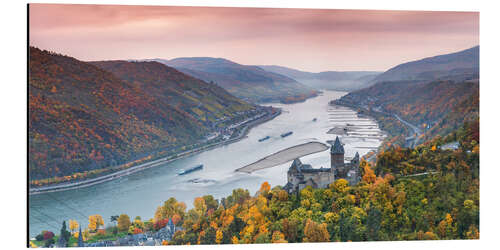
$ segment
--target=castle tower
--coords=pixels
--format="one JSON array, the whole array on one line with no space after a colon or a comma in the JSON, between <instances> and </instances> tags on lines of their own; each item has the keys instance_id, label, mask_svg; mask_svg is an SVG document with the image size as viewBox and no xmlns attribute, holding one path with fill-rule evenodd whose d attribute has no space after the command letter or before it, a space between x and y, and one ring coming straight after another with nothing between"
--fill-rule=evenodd
<instances>
[{"instance_id":1,"label":"castle tower","mask_svg":"<svg viewBox=\"0 0 500 250\"><path fill-rule=\"evenodd\" d=\"M332 145L330 153L331 155L331 166L332 172L336 172L336 171L339 167L343 167L344 163L344 148L340 141L338 136L337 136L333 146Z\"/></svg>"},{"instance_id":2,"label":"castle tower","mask_svg":"<svg viewBox=\"0 0 500 250\"><path fill-rule=\"evenodd\" d=\"M354 157L351 161L352 165L356 167L359 167L360 157L358 152L357 151Z\"/></svg>"}]
</instances>

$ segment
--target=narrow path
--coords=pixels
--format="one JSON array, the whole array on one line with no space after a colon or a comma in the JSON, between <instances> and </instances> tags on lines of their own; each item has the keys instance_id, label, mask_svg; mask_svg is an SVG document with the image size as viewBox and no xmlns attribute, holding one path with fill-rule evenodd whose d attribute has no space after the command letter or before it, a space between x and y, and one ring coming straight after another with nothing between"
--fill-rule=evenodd
<instances>
[{"instance_id":1,"label":"narrow path","mask_svg":"<svg viewBox=\"0 0 500 250\"><path fill-rule=\"evenodd\" d=\"M408 175L400 176L401 178L408 177L413 177L426 175L431 174L435 174L439 172L435 171L428 171L430 172L425 172L416 174Z\"/></svg>"}]
</instances>

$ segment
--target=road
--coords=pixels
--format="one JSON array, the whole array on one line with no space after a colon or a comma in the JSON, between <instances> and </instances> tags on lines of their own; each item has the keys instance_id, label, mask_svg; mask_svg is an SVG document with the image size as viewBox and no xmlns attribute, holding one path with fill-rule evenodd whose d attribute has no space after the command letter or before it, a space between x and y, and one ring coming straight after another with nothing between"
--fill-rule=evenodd
<instances>
[{"instance_id":1,"label":"road","mask_svg":"<svg viewBox=\"0 0 500 250\"><path fill-rule=\"evenodd\" d=\"M200 153L213 148L216 147L236 142L244 138L251 128L259 124L273 119L282 113L279 111L274 114L270 114L256 118L255 120L247 121L243 124L239 124L244 126L237 136L234 138L220 142L218 142L185 151L172 156L170 156L144 163L139 165L100 176L88 179L71 182L68 182L39 187L29 188L29 195L68 190L77 188L90 186L132 174L133 173L149 168L154 167L177 160L184 158L193 154Z\"/></svg>"},{"instance_id":2,"label":"road","mask_svg":"<svg viewBox=\"0 0 500 250\"><path fill-rule=\"evenodd\" d=\"M418 141L420 140L420 136L422 133L420 129L416 126L400 118L398 115L394 114L393 116L404 124L409 127L413 130L413 134L415 134L415 138L412 146L411 147L418 145Z\"/></svg>"}]
</instances>

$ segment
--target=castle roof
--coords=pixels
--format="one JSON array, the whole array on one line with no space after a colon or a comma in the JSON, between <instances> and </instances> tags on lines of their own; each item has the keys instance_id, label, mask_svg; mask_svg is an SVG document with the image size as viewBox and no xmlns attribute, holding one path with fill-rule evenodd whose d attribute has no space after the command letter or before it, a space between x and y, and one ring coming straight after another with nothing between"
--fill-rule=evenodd
<instances>
[{"instance_id":1,"label":"castle roof","mask_svg":"<svg viewBox=\"0 0 500 250\"><path fill-rule=\"evenodd\" d=\"M299 168L302 164L302 163L299 158L296 158L293 162L291 166L292 167L294 167Z\"/></svg>"},{"instance_id":2,"label":"castle roof","mask_svg":"<svg viewBox=\"0 0 500 250\"><path fill-rule=\"evenodd\" d=\"M331 153L336 154L344 154L344 148L341 142L340 141L339 137L337 136L335 140L334 144L331 148Z\"/></svg>"},{"instance_id":3,"label":"castle roof","mask_svg":"<svg viewBox=\"0 0 500 250\"><path fill-rule=\"evenodd\" d=\"M305 170L309 170L313 168L312 167L310 164L303 164L298 157L293 162L289 169L289 173L291 170L292 172L295 171L299 173L300 173Z\"/></svg>"}]
</instances>

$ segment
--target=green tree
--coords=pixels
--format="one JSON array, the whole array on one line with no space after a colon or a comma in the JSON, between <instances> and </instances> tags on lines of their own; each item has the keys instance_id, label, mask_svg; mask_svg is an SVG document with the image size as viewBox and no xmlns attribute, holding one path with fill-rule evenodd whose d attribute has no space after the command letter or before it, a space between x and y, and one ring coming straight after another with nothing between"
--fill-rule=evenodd
<instances>
[{"instance_id":1,"label":"green tree","mask_svg":"<svg viewBox=\"0 0 500 250\"><path fill-rule=\"evenodd\" d=\"M207 227L209 228L204 231L205 234L201 237L200 238L200 244L216 244L216 230L212 227Z\"/></svg>"},{"instance_id":2,"label":"green tree","mask_svg":"<svg viewBox=\"0 0 500 250\"><path fill-rule=\"evenodd\" d=\"M366 220L367 230L367 240L370 241L374 241L379 240L379 232L381 228L381 218L382 214L380 210L372 205L368 211L367 222Z\"/></svg>"}]
</instances>

